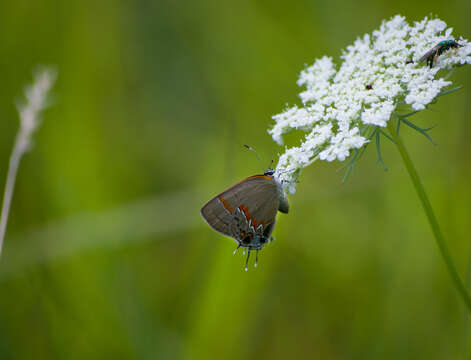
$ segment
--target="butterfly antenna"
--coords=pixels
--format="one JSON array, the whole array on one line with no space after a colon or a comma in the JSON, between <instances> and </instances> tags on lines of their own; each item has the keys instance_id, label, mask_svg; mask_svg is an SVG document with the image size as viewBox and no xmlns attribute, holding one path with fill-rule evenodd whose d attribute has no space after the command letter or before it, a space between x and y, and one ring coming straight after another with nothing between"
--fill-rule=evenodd
<instances>
[{"instance_id":1,"label":"butterfly antenna","mask_svg":"<svg viewBox=\"0 0 471 360\"><path fill-rule=\"evenodd\" d=\"M244 144L244 148L245 146L246 148L254 153L257 159L262 170L262 172L266 171L263 169L262 163L259 157L257 151L256 153L255 149L250 146L246 144Z\"/></svg>"},{"instance_id":2,"label":"butterfly antenna","mask_svg":"<svg viewBox=\"0 0 471 360\"><path fill-rule=\"evenodd\" d=\"M248 249L248 254L246 260L245 269L246 273L248 270L248 264L250 256L250 249Z\"/></svg>"},{"instance_id":3,"label":"butterfly antenna","mask_svg":"<svg viewBox=\"0 0 471 360\"><path fill-rule=\"evenodd\" d=\"M259 251L257 248L256 253L256 257L254 265L254 267L257 267L258 263L258 255Z\"/></svg>"}]
</instances>

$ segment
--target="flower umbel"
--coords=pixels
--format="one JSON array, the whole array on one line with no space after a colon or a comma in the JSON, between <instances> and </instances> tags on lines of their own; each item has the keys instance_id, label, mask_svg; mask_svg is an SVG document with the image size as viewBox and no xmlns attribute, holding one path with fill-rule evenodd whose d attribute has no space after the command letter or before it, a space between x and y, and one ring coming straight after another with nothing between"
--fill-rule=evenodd
<instances>
[{"instance_id":1,"label":"flower umbel","mask_svg":"<svg viewBox=\"0 0 471 360\"><path fill-rule=\"evenodd\" d=\"M397 15L388 21L384 21L379 29L358 39L344 50L341 57L343 61L337 69L331 57L323 57L301 72L298 82L298 86L305 86L306 90L300 93L303 107L294 106L273 117L276 123L269 131L275 141L283 145L283 135L295 130L308 132L304 140L299 146L286 149L279 159L276 170L276 175L290 193L294 193L296 189L296 181L302 169L318 159L329 161L337 160L344 161L351 153L365 147L375 134L378 140L379 134L386 134L380 129L385 128L394 113L399 114L398 106L410 108L410 114L424 109L438 97L452 83L440 75L443 69L451 70L460 65L471 64L471 43L462 38L455 40L462 46L443 52L436 60L436 64L432 67L418 60L428 51L442 41L452 39L452 28L447 28L446 23L438 19L426 18L409 26L404 17Z\"/></svg>"}]
</instances>

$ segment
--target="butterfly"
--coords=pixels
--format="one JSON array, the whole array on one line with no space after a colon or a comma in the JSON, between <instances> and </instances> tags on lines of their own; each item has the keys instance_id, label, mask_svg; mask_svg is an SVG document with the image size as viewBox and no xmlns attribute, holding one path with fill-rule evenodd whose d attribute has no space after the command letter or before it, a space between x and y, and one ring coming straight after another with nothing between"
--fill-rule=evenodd
<instances>
[{"instance_id":1,"label":"butterfly","mask_svg":"<svg viewBox=\"0 0 471 360\"><path fill-rule=\"evenodd\" d=\"M258 251L272 239L271 235L275 225L277 212L289 213L289 205L280 181L274 177L275 171L269 168L263 174L250 176L217 195L206 203L201 210L201 214L204 219L214 230L235 240L238 245L234 253L240 248L247 249L248 253L245 268L246 272L251 250L256 250L258 259ZM257 266L257 258L254 266Z\"/></svg>"}]
</instances>

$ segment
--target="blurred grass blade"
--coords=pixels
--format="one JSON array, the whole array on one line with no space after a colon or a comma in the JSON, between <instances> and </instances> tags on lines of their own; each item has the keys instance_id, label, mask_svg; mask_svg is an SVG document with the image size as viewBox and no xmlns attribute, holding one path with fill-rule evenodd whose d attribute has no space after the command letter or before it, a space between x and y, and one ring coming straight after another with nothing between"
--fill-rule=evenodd
<instances>
[{"instance_id":1,"label":"blurred grass blade","mask_svg":"<svg viewBox=\"0 0 471 360\"><path fill-rule=\"evenodd\" d=\"M0 263L0 278L26 267L75 254L84 250L114 246L122 246L132 241L140 241L147 237L182 231L193 227L201 222L198 210L205 196L200 191L188 191L179 193L148 198L134 203L114 208L108 211L87 213L76 215L38 229L34 229L23 234L15 237L6 243L5 250L9 253Z\"/></svg>"},{"instance_id":2,"label":"blurred grass blade","mask_svg":"<svg viewBox=\"0 0 471 360\"><path fill-rule=\"evenodd\" d=\"M18 107L20 121L20 125L10 158L2 206L0 225L0 255L1 257L11 203L13 196L18 169L23 155L32 147L32 136L40 124L40 114L47 106L47 100L48 94L54 83L56 78L56 71L51 68L44 68L37 71L34 83L25 89L26 102Z\"/></svg>"}]
</instances>

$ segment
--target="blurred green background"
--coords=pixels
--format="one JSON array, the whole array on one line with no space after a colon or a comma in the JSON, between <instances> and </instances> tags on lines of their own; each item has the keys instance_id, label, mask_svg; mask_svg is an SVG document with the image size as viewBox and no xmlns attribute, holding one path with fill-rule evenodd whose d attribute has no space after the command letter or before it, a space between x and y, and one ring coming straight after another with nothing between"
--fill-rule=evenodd
<instances>
[{"instance_id":1,"label":"blurred green background","mask_svg":"<svg viewBox=\"0 0 471 360\"><path fill-rule=\"evenodd\" d=\"M455 28L455 35L471 39L470 0L440 1L293 1L51 1L0 1L0 189L4 186L8 160L18 126L15 103L23 98L23 89L37 64L54 64L60 72L54 91L54 106L46 111L32 152L26 155L20 169L0 270L0 359L281 359L300 358L333 359L467 359L469 343L463 307L445 269L417 197L395 149L384 142L383 157L390 171L381 170L372 146L344 185L338 163L315 163L303 172L288 215L279 215L274 242L261 251L258 268L243 272L244 256L232 254L236 243L212 231L198 214L203 203L232 183L260 171L256 158L241 145L252 144L267 165L282 149L267 135L273 116L289 104L299 103L296 80L303 67L324 54L338 58L340 51L358 36L377 28L382 20L399 13L414 21L434 13ZM460 273L464 276L470 256L471 180L470 152L471 68L457 70L452 79L465 87L412 119L421 126L437 126L431 133L438 146L404 127L403 135L428 191Z\"/></svg>"}]
</instances>

